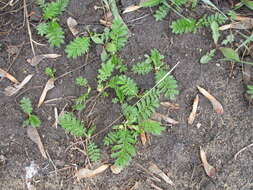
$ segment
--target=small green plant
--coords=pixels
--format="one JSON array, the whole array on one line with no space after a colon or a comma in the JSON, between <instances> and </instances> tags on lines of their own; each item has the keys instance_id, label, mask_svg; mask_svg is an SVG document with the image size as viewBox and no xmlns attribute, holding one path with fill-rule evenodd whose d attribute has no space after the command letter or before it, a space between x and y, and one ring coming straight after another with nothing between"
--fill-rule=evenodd
<instances>
[{"instance_id":1,"label":"small green plant","mask_svg":"<svg viewBox=\"0 0 253 190\"><path fill-rule=\"evenodd\" d=\"M27 114L28 115L28 119L24 121L23 125L26 126L39 127L41 124L41 122L37 115L32 114L33 110L31 100L29 98L23 97L20 102L20 106L23 112Z\"/></svg>"},{"instance_id":2,"label":"small green plant","mask_svg":"<svg viewBox=\"0 0 253 190\"><path fill-rule=\"evenodd\" d=\"M56 69L55 68L47 67L46 66L44 73L45 71L45 74L49 76L51 78L55 78Z\"/></svg>"},{"instance_id":3,"label":"small green plant","mask_svg":"<svg viewBox=\"0 0 253 190\"><path fill-rule=\"evenodd\" d=\"M66 54L67 52L67 57L70 58L74 58L74 59L88 52L90 45L90 38L88 37L78 37L73 40L73 41L68 44L65 50Z\"/></svg>"},{"instance_id":4,"label":"small green plant","mask_svg":"<svg viewBox=\"0 0 253 190\"><path fill-rule=\"evenodd\" d=\"M88 92L84 93L76 99L75 98L75 103L73 107L74 110L80 111L85 109L86 107L86 101L90 93L91 89L91 88L88 84L88 83L87 79L86 79L82 77L77 77L75 81L76 85L80 86L81 87L87 87L87 91Z\"/></svg>"},{"instance_id":5,"label":"small green plant","mask_svg":"<svg viewBox=\"0 0 253 190\"><path fill-rule=\"evenodd\" d=\"M58 0L54 2L48 3L46 3L42 0L37 0L38 5L42 8L44 22L40 23L36 28L39 35L44 36L48 39L48 41L52 46L56 47L60 47L61 44L64 43L64 32L57 20L57 18L66 8L69 2L69 0Z\"/></svg>"},{"instance_id":6,"label":"small green plant","mask_svg":"<svg viewBox=\"0 0 253 190\"><path fill-rule=\"evenodd\" d=\"M147 74L152 71L153 68L151 62L152 64L152 61L148 56L145 61L137 63L134 66L133 64L132 71L136 74L143 75Z\"/></svg>"},{"instance_id":7,"label":"small green plant","mask_svg":"<svg viewBox=\"0 0 253 190\"><path fill-rule=\"evenodd\" d=\"M253 85L247 85L247 92L246 90L247 94L249 94L252 99L253 97Z\"/></svg>"},{"instance_id":8,"label":"small green plant","mask_svg":"<svg viewBox=\"0 0 253 190\"><path fill-rule=\"evenodd\" d=\"M200 62L202 64L206 64L210 62L214 56L216 51L216 49L213 49L211 50L205 54L205 55L201 57Z\"/></svg>"},{"instance_id":9,"label":"small green plant","mask_svg":"<svg viewBox=\"0 0 253 190\"><path fill-rule=\"evenodd\" d=\"M89 158L92 162L96 162L100 160L101 158L101 152L97 145L93 142L90 142L87 146L87 154Z\"/></svg>"}]
</instances>

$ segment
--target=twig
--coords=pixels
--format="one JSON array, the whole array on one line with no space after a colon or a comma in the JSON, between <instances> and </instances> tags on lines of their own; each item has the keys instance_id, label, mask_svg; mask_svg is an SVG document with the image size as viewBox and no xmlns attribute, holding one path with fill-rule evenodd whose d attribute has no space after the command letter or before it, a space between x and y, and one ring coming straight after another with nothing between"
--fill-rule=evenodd
<instances>
[{"instance_id":1,"label":"twig","mask_svg":"<svg viewBox=\"0 0 253 190\"><path fill-rule=\"evenodd\" d=\"M31 46L34 57L36 55L35 52L33 44L32 33L31 32L30 25L28 17L28 13L27 8L26 0L23 0L24 4L24 10L26 21L28 32Z\"/></svg>"},{"instance_id":2,"label":"twig","mask_svg":"<svg viewBox=\"0 0 253 190\"><path fill-rule=\"evenodd\" d=\"M243 148L235 154L234 159L236 160L239 154L244 151L248 148L252 146L253 146L253 143L250 144Z\"/></svg>"}]
</instances>

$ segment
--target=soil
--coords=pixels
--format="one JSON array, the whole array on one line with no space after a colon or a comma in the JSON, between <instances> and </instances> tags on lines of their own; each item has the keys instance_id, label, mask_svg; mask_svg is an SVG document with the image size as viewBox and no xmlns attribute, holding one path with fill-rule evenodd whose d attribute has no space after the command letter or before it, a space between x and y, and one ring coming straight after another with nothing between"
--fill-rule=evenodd
<instances>
[{"instance_id":1,"label":"soil","mask_svg":"<svg viewBox=\"0 0 253 190\"><path fill-rule=\"evenodd\" d=\"M29 166L33 160L39 167L39 173L33 181L37 190L82 190L94 189L99 190L129 190L137 181L139 185L136 189L141 190L154 189L150 186L151 182L165 190L171 189L184 190L248 190L253 189L253 150L251 146L241 153L234 159L235 154L244 147L252 143L253 137L253 110L244 97L245 88L242 78L241 65L236 63L233 68L230 63L216 61L202 66L199 62L200 57L213 47L212 37L209 29L201 29L195 34L174 35L169 28L170 23L179 16L172 12L164 21L156 22L151 14L152 9L142 9L122 16L129 28L131 33L127 46L121 51L121 57L129 68L153 48L157 48L165 57L165 61L170 68L179 62L173 74L178 81L180 90L180 94L174 102L180 105L180 110L167 110L161 107L158 112L166 114L180 122L180 124L168 126L166 131L160 136L150 136L150 144L145 146L138 143L138 153L129 166L118 175L112 174L110 170L90 179L78 181L72 177L76 169L87 166L86 157L78 151L68 148L71 144L78 140L67 134L60 127L56 128L52 126L54 122L54 107L61 111L64 107L69 108L74 97L79 96L82 90L74 85L74 81L77 76L83 76L87 78L93 89L92 96L96 96L96 81L97 71L100 66L100 47L93 45L87 57L83 56L75 60L66 59L64 48L53 48L48 45L45 39L36 34L35 27L37 23L31 20L32 37L36 41L47 46L35 46L36 54L51 53L57 53L64 55L54 60L43 60L36 68L31 66L27 61L32 55L27 29L23 17L23 1L18 1L13 5L0 10L0 68L7 70L20 81L30 73L34 74L33 78L17 95L10 97L5 96L3 92L5 87L11 84L7 79L1 80L0 101L0 190L20 190L27 189L25 181L25 167ZM101 0L71 0L67 10L60 18L60 22L66 33L66 43L73 39L66 24L66 19L70 16L76 19L82 28L89 26L92 30L100 31L104 28L99 24L99 20L103 15L103 11L94 9L94 5L101 6ZM120 116L120 105L110 103L114 93L109 92L109 98L100 97L96 101L96 105L90 117L83 113L80 117L85 120L93 121L97 128L97 132L103 131L95 139L98 144L102 146L102 139L106 132L105 127L109 125ZM34 143L27 137L26 128L21 126L25 116L19 108L19 101L24 96L28 97L33 101L34 111L42 120L42 125L38 130L51 161L44 160ZM197 93L197 85L204 87L222 103L225 111L223 115L216 114L206 98L201 95L196 119L193 125L187 125L187 119L191 111L193 100ZM62 98L44 105L39 110L36 106L44 85L48 79L44 72L45 67L50 66L56 68L58 76L86 64L85 66L63 77L56 82L56 87L48 93L47 99ZM155 164L172 179L176 186L171 186L163 181L159 182L151 180L149 175L145 170L151 162ZM206 151L209 163L216 168L216 175L211 178L206 175L199 156L199 150L200 146ZM154 85L153 75L138 77L129 72L127 74L135 78L141 89L147 89ZM201 4L193 11L183 13L186 15L198 17L210 9ZM109 156L109 150L103 148L103 158L100 164L113 162ZM136 1L125 0L117 7L122 10ZM34 1L27 1L29 14L35 6ZM225 2L219 4L222 9L227 9L229 5ZM55 172L52 162L58 170ZM92 169L99 165L94 164ZM217 58L222 57L218 53Z\"/></svg>"}]
</instances>

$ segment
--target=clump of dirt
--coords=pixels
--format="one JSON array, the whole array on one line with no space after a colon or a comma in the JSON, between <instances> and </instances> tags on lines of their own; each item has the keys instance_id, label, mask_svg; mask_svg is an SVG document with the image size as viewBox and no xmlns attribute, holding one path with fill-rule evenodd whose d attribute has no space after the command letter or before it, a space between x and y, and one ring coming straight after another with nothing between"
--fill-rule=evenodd
<instances>
[{"instance_id":1,"label":"clump of dirt","mask_svg":"<svg viewBox=\"0 0 253 190\"><path fill-rule=\"evenodd\" d=\"M124 63L129 67L140 59L153 48L157 48L165 57L165 62L171 67L180 62L173 74L179 83L180 94L174 103L181 105L179 110L167 110L160 108L160 111L179 121L180 124L173 126L167 126L167 130L160 136L150 136L150 144L145 146L138 142L138 153L129 166L117 176L108 171L91 179L77 181L71 178L77 168L86 166L86 160L83 154L69 147L75 140L60 128L51 127L54 122L54 106L61 110L66 106L70 106L73 98L80 95L80 89L74 85L74 81L77 76L83 76L87 78L92 88L96 90L96 81L97 71L100 67L100 51L97 46L92 47L87 60L85 56L74 60L70 60L63 56L54 60L45 60L34 69L26 60L32 57L32 53L26 26L23 19L23 1L17 1L13 7L9 6L0 11L0 68L7 70L21 80L30 73L34 74L33 80L19 93L12 97L6 97L3 93L4 88L11 84L6 79L1 80L0 99L0 156L6 160L0 162L0 189L26 189L25 180L25 168L33 161L40 166L39 176L33 182L37 189L45 190L64 189L108 189L113 190L130 189L136 182L140 183L137 189L142 190L153 189L150 185L150 175L145 171L151 161L161 168L175 183L175 188L162 181L153 183L163 189L175 189L186 190L190 189L213 190L219 189L248 190L253 188L252 173L252 147L245 150L234 159L235 154L241 149L251 143L253 131L252 125L253 121L252 115L253 111L244 98L244 90L241 68L239 64L233 68L233 78L230 77L231 71L231 65L223 62L200 65L199 60L203 53L211 49L213 45L210 29L202 29L195 34L174 35L169 28L170 22L179 16L172 12L169 17L160 22L156 22L152 15L152 10L144 9L123 15L123 19L128 26L131 33L128 43L121 53ZM35 109L35 113L41 118L43 125L38 129L46 149L51 157L51 161L44 161L35 144L27 137L26 129L22 127L24 116L19 107L19 101L24 96L29 97L36 106L41 93L48 78L44 73L44 69L48 66L56 68L56 75L59 76L84 64L88 65L67 75L56 82L56 87L48 93L47 99L61 98L57 101L44 105L39 109ZM73 38L66 24L66 20L70 15L74 18L84 27L90 26L93 30L100 31L103 27L99 24L99 20L103 14L103 10L95 10L94 6L101 6L101 1L84 1L72 0L66 13L60 18L60 22L65 29L67 43ZM91 116L97 127L97 131L101 131L115 120L120 114L120 106L116 104L111 104L112 93L108 98L99 98ZM216 114L207 99L200 95L200 101L196 119L193 125L187 125L187 119L191 111L193 100L197 93L197 85L204 87L222 103L225 111L223 115ZM34 41L47 44L44 46L36 45L36 53L58 53L65 56L63 48L50 48L45 39L37 35L35 29L36 22L30 22ZM216 168L217 172L214 178L207 177L200 161L199 150L200 145L205 149L209 162ZM153 76L137 77L130 73L136 79L141 89L148 89L154 84ZM131 5L133 1L126 0L119 3L119 9ZM107 150L103 148L103 161L111 161ZM96 140L101 146L104 133L101 133ZM30 0L27 5L29 11L36 5ZM202 10L207 8L200 4L195 13ZM10 51L13 47L17 47L15 52ZM93 90L92 95L96 96L97 92Z\"/></svg>"}]
</instances>

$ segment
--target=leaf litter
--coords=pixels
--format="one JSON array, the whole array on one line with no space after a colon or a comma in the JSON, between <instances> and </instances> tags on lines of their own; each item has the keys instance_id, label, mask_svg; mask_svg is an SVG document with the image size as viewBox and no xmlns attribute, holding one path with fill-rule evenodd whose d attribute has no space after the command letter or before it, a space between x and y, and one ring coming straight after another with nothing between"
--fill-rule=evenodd
<instances>
[{"instance_id":1,"label":"leaf litter","mask_svg":"<svg viewBox=\"0 0 253 190\"><path fill-rule=\"evenodd\" d=\"M155 112L151 117L152 120L155 120L160 122L164 120L166 122L170 124L175 124L173 125L179 124L179 122L165 115Z\"/></svg>"},{"instance_id":2,"label":"leaf litter","mask_svg":"<svg viewBox=\"0 0 253 190\"><path fill-rule=\"evenodd\" d=\"M220 102L213 96L203 88L199 86L197 86L198 89L201 93L202 94L210 101L212 105L214 110L215 110L215 112L219 114L223 114L224 112L223 108Z\"/></svg>"},{"instance_id":3,"label":"leaf litter","mask_svg":"<svg viewBox=\"0 0 253 190\"><path fill-rule=\"evenodd\" d=\"M216 171L214 167L208 163L206 154L204 150L203 151L202 147L200 147L200 157L203 164L204 169L206 173L209 177L213 177L214 176Z\"/></svg>"},{"instance_id":4,"label":"leaf litter","mask_svg":"<svg viewBox=\"0 0 253 190\"><path fill-rule=\"evenodd\" d=\"M16 78L4 70L0 68L0 77L6 78L10 80L12 82L18 84L19 82Z\"/></svg>"},{"instance_id":5,"label":"leaf litter","mask_svg":"<svg viewBox=\"0 0 253 190\"><path fill-rule=\"evenodd\" d=\"M31 64L32 66L36 66L37 65L43 60L47 58L48 59L53 59L57 58L61 56L60 54L41 54L43 55L39 55L35 56L32 58L27 59L27 62Z\"/></svg>"},{"instance_id":6,"label":"leaf litter","mask_svg":"<svg viewBox=\"0 0 253 190\"><path fill-rule=\"evenodd\" d=\"M194 100L193 105L193 106L192 110L188 119L188 124L191 125L192 125L196 117L197 109L199 101L199 97L197 94Z\"/></svg>"},{"instance_id":7,"label":"leaf litter","mask_svg":"<svg viewBox=\"0 0 253 190\"><path fill-rule=\"evenodd\" d=\"M79 169L76 173L75 176L76 177L79 179L88 178L93 177L105 171L109 166L109 164L104 164L93 170L86 168Z\"/></svg>"},{"instance_id":8,"label":"leaf litter","mask_svg":"<svg viewBox=\"0 0 253 190\"><path fill-rule=\"evenodd\" d=\"M70 17L67 19L67 24L71 32L74 36L78 36L76 35L80 32L76 29L76 27L78 24L76 20L74 18Z\"/></svg>"},{"instance_id":9,"label":"leaf litter","mask_svg":"<svg viewBox=\"0 0 253 190\"><path fill-rule=\"evenodd\" d=\"M37 144L37 145L42 156L46 159L48 159L46 153L42 142L39 134L36 128L32 127L27 127L27 134L30 139L36 144Z\"/></svg>"},{"instance_id":10,"label":"leaf litter","mask_svg":"<svg viewBox=\"0 0 253 190\"><path fill-rule=\"evenodd\" d=\"M4 94L7 96L11 96L15 94L20 90L30 81L33 76L31 73L30 75L26 76L24 80L19 84L13 85L15 86L9 86L4 89Z\"/></svg>"},{"instance_id":11,"label":"leaf litter","mask_svg":"<svg viewBox=\"0 0 253 190\"><path fill-rule=\"evenodd\" d=\"M39 100L38 107L39 108L42 104L44 101L49 90L53 89L55 86L54 84L55 80L54 78L50 78L47 82L43 90Z\"/></svg>"}]
</instances>

